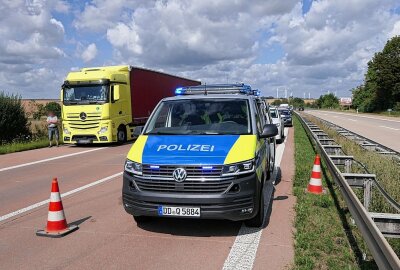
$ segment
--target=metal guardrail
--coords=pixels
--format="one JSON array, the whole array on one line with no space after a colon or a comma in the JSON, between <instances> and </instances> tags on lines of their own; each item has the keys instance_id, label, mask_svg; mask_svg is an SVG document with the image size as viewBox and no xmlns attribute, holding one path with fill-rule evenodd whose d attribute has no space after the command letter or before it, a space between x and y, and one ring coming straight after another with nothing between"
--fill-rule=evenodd
<instances>
[{"instance_id":1,"label":"metal guardrail","mask_svg":"<svg viewBox=\"0 0 400 270\"><path fill-rule=\"evenodd\" d=\"M394 150L377 142L363 136L359 134L344 128L331 122L314 115L311 115L328 126L334 129L341 135L359 144L363 148L367 150L373 151L379 154L391 157L400 163L400 152Z\"/></svg>"},{"instance_id":2,"label":"metal guardrail","mask_svg":"<svg viewBox=\"0 0 400 270\"><path fill-rule=\"evenodd\" d=\"M371 253L376 263L380 269L400 269L400 261L395 253L374 221L374 216L377 216L367 211L367 210L357 197L349 183L351 183L350 178L353 176L354 185L359 184L360 175L347 173L342 173L339 169L336 164L341 164L347 167L352 158L351 156L340 156L340 151L336 150L341 148L331 147L323 147L328 145L332 145L332 141L329 139L328 135L321 130L313 123L304 119L296 112L295 112L310 139L314 141L334 180L340 189L347 206ZM371 177L369 173L361 177L363 188ZM322 144L320 140L321 140L327 144ZM368 192L368 187L364 192ZM347 176L349 180L345 180Z\"/></svg>"}]
</instances>

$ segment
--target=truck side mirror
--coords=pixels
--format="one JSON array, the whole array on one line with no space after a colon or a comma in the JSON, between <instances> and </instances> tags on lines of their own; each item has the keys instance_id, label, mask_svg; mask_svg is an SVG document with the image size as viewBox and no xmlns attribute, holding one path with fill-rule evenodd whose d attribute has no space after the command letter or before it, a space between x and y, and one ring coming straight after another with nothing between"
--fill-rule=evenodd
<instances>
[{"instance_id":1,"label":"truck side mirror","mask_svg":"<svg viewBox=\"0 0 400 270\"><path fill-rule=\"evenodd\" d=\"M263 138L268 138L276 136L278 134L278 130L275 124L268 124L264 126L262 134L258 137Z\"/></svg>"},{"instance_id":2,"label":"truck side mirror","mask_svg":"<svg viewBox=\"0 0 400 270\"><path fill-rule=\"evenodd\" d=\"M136 126L133 133L134 137L139 137L141 134L143 130L144 126Z\"/></svg>"},{"instance_id":3,"label":"truck side mirror","mask_svg":"<svg viewBox=\"0 0 400 270\"><path fill-rule=\"evenodd\" d=\"M115 87L113 84L111 87L111 94L112 102L118 101L120 98L120 89L119 87Z\"/></svg>"}]
</instances>

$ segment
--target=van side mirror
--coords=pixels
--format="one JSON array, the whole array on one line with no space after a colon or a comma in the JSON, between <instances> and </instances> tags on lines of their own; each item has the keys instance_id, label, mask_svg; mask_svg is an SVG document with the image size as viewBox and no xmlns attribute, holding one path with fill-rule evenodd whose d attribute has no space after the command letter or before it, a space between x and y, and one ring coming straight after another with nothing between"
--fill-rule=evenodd
<instances>
[{"instance_id":1,"label":"van side mirror","mask_svg":"<svg viewBox=\"0 0 400 270\"><path fill-rule=\"evenodd\" d=\"M262 134L261 133L260 138L268 138L276 136L278 134L278 130L275 124L268 124L264 126Z\"/></svg>"},{"instance_id":2,"label":"van side mirror","mask_svg":"<svg viewBox=\"0 0 400 270\"><path fill-rule=\"evenodd\" d=\"M144 126L136 126L133 133L134 137L139 137L141 134L143 130Z\"/></svg>"}]
</instances>

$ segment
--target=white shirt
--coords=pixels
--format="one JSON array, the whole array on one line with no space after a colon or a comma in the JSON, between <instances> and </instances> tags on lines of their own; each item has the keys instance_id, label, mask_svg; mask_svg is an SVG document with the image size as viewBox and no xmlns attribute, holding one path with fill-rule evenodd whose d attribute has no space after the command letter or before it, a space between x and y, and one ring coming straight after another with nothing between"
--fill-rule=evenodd
<instances>
[{"instance_id":1,"label":"white shirt","mask_svg":"<svg viewBox=\"0 0 400 270\"><path fill-rule=\"evenodd\" d=\"M57 116L52 116L54 117L48 116L47 119L47 123L49 123L48 127L51 128L53 128L57 126L57 124L55 123L51 123L49 122L54 122L58 121L58 120Z\"/></svg>"}]
</instances>

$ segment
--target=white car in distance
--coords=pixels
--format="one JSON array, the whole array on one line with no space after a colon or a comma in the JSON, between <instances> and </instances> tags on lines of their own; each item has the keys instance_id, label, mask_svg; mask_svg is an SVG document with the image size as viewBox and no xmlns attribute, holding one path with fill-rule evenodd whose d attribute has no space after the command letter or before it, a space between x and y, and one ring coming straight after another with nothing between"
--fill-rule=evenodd
<instances>
[{"instance_id":1,"label":"white car in distance","mask_svg":"<svg viewBox=\"0 0 400 270\"><path fill-rule=\"evenodd\" d=\"M276 125L278 129L278 133L275 138L278 143L282 143L284 139L284 124L283 120L280 115L277 108L275 107L270 107L270 112L273 124L275 124Z\"/></svg>"}]
</instances>

